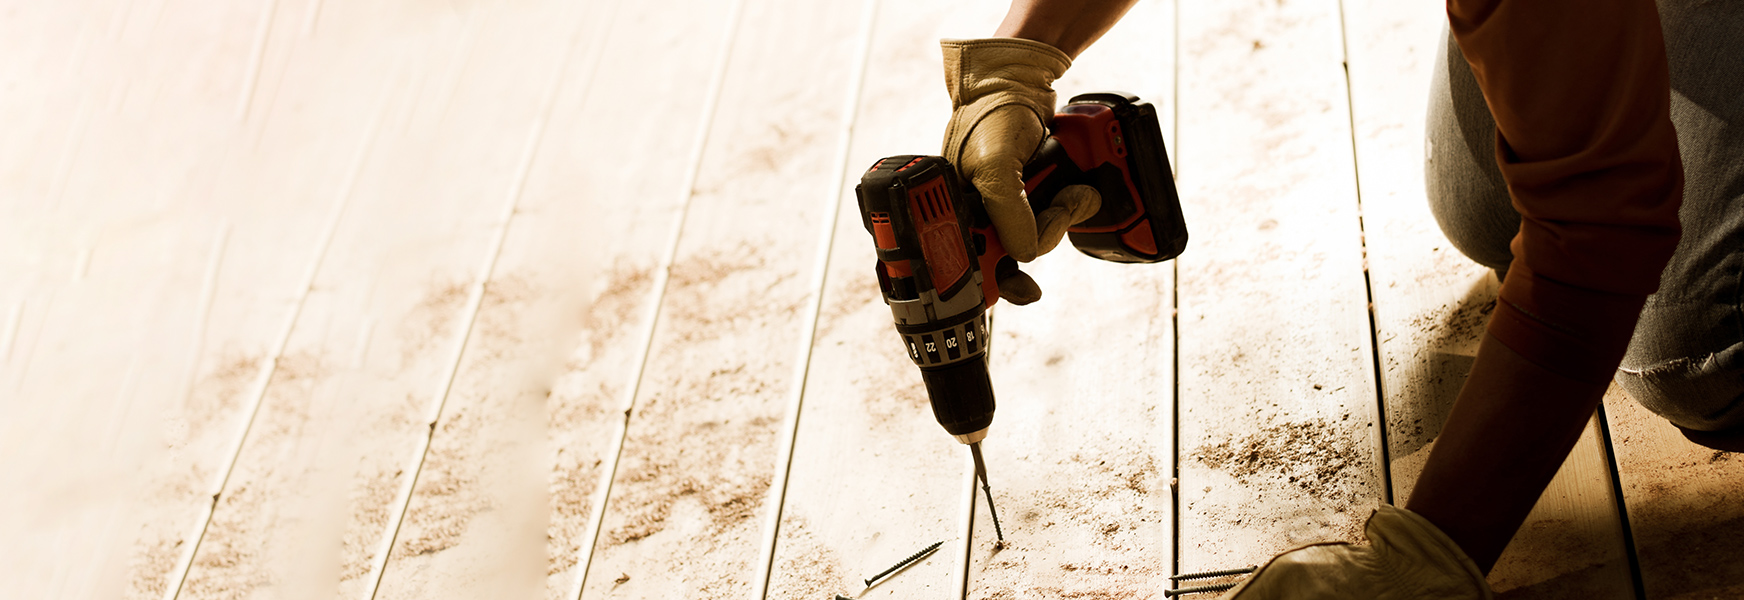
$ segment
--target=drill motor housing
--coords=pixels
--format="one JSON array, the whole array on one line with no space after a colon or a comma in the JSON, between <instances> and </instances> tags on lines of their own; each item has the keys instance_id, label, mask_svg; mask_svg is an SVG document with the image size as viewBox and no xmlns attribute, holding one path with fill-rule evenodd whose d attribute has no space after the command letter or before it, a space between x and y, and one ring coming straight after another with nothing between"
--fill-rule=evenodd
<instances>
[{"instance_id":1,"label":"drill motor housing","mask_svg":"<svg viewBox=\"0 0 1744 600\"><path fill-rule=\"evenodd\" d=\"M961 180L953 166L942 157L905 155L883 158L864 174L856 190L863 224L875 241L879 287L911 360L919 367L936 420L959 441L968 445L984 439L994 413L994 396L987 366L987 310L998 301L997 273L1018 267L1006 253L974 187ZM1053 118L1052 133L1024 168L1025 190L1033 211L1046 210L1059 190L1071 185L1091 185L1101 194L1101 207L1094 216L1068 229L1068 239L1082 252L1098 259L1127 263L1155 263L1175 258L1185 247L1187 234L1154 107L1129 94L1111 92L1077 95Z\"/></svg>"}]
</instances>

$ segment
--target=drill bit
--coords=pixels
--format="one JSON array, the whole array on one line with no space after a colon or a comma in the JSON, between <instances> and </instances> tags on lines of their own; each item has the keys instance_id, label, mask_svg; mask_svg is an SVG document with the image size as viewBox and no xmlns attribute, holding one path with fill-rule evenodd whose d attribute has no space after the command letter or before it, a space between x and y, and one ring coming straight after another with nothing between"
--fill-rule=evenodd
<instances>
[{"instance_id":1,"label":"drill bit","mask_svg":"<svg viewBox=\"0 0 1744 600\"><path fill-rule=\"evenodd\" d=\"M989 509L996 532L999 547L1003 547L1004 539L988 482L985 464L979 446L979 442L968 444L975 464L975 475L980 479L982 489L987 499Z\"/></svg>"}]
</instances>

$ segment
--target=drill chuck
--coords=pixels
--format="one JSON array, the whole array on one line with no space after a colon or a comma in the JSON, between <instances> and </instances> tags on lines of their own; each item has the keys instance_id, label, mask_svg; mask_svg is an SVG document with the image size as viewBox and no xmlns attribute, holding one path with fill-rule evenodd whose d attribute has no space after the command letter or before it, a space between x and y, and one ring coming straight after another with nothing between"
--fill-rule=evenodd
<instances>
[{"instance_id":1,"label":"drill chuck","mask_svg":"<svg viewBox=\"0 0 1744 600\"><path fill-rule=\"evenodd\" d=\"M922 369L920 374L931 399L952 399L948 402L932 401L931 405L936 418L946 431L962 443L969 444L977 442L984 438L993 418L995 404L985 351L966 360L934 369Z\"/></svg>"}]
</instances>

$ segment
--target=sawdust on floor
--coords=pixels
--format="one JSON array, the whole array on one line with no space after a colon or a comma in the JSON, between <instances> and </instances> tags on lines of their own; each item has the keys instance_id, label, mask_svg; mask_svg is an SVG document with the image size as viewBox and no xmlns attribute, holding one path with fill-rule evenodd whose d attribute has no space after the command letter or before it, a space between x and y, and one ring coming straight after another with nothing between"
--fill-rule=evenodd
<instances>
[{"instance_id":1,"label":"sawdust on floor","mask_svg":"<svg viewBox=\"0 0 1744 600\"><path fill-rule=\"evenodd\" d=\"M649 266L616 264L606 276L604 289L589 303L583 312L581 325L588 352L572 359L569 366L576 370L584 369L593 357L599 356L607 345L619 341L632 332L630 327L636 316L637 311L645 309L646 300L653 277L653 268Z\"/></svg>"},{"instance_id":2,"label":"sawdust on floor","mask_svg":"<svg viewBox=\"0 0 1744 600\"><path fill-rule=\"evenodd\" d=\"M525 272L504 270L487 283L429 445L378 595L382 597L427 597L433 593L473 597L483 588L514 596L523 584L530 593L541 571L534 562L548 555L549 539L537 535L551 524L538 509L549 507L546 466L538 462L548 429L542 429L562 366L564 348L573 348L576 318L569 308L575 300L547 294ZM420 401L421 415L429 415L434 396Z\"/></svg>"},{"instance_id":3,"label":"sawdust on floor","mask_svg":"<svg viewBox=\"0 0 1744 600\"><path fill-rule=\"evenodd\" d=\"M171 428L171 435L178 439L169 440L172 445L182 443L198 432L203 432L225 413L224 407L239 405L241 396L258 379L264 358L264 353L245 353L233 350L224 352L215 371L205 376L189 399L185 409L185 422Z\"/></svg>"},{"instance_id":4,"label":"sawdust on floor","mask_svg":"<svg viewBox=\"0 0 1744 600\"><path fill-rule=\"evenodd\" d=\"M493 507L492 503L477 491L478 474L474 472L479 467L474 450L461 441L476 435L481 426L478 417L467 412L457 411L444 418L436 434L443 440L432 444L415 491L415 509L408 511L405 529L394 552L396 557L422 556L442 551L457 545L474 516Z\"/></svg>"},{"instance_id":5,"label":"sawdust on floor","mask_svg":"<svg viewBox=\"0 0 1744 600\"><path fill-rule=\"evenodd\" d=\"M568 591L568 582L560 576L574 568L591 523L592 510L604 459L615 424L623 388L634 382L624 373L633 357L623 350L636 330L638 314L645 309L653 277L652 267L618 262L609 270L600 288L579 313L581 341L565 362L545 404L549 426L547 443L555 455L554 466L547 484L551 508L547 534L547 597L555 600Z\"/></svg>"},{"instance_id":6,"label":"sawdust on floor","mask_svg":"<svg viewBox=\"0 0 1744 600\"><path fill-rule=\"evenodd\" d=\"M384 463L358 473L348 498L351 509L342 544L340 578L342 582L357 581L369 574L382 534L386 527L394 509L394 504L404 473L401 469L389 467Z\"/></svg>"},{"instance_id":7,"label":"sawdust on floor","mask_svg":"<svg viewBox=\"0 0 1744 600\"><path fill-rule=\"evenodd\" d=\"M280 514L263 510L271 501L283 497L305 471L288 460L310 418L309 408L315 388L330 372L323 356L301 349L281 356L256 421L230 484L213 515L189 573L184 592L187 598L244 598L257 588L274 583L273 566L262 561L260 542L270 538Z\"/></svg>"},{"instance_id":8,"label":"sawdust on floor","mask_svg":"<svg viewBox=\"0 0 1744 600\"><path fill-rule=\"evenodd\" d=\"M770 486L776 436L785 406L792 352L787 344L769 343L768 332L789 329L802 304L786 288L795 287L795 272L767 259L771 243L742 242L703 250L674 265L662 312L662 327L644 376L647 394L639 399L622 456L595 565L607 564L630 575L626 590L678 579L721 596L749 593L750 582L743 578L757 552L756 521ZM656 537L674 526L682 528L683 542Z\"/></svg>"},{"instance_id":9,"label":"sawdust on floor","mask_svg":"<svg viewBox=\"0 0 1744 600\"><path fill-rule=\"evenodd\" d=\"M843 567L840 558L833 549L820 541L812 530L808 521L798 515L784 514L782 518L780 547L788 549L781 553L782 559L771 575L770 590L807 590L821 598L829 594L854 595L859 589L842 589L843 582L848 580L842 575Z\"/></svg>"},{"instance_id":10,"label":"sawdust on floor","mask_svg":"<svg viewBox=\"0 0 1744 600\"><path fill-rule=\"evenodd\" d=\"M1193 449L1182 458L1232 481L1240 493L1211 494L1218 489L1208 484L1200 493L1184 493L1182 510L1196 513L1208 526L1192 543L1195 551L1221 557L1232 548L1244 548L1242 561L1256 561L1298 545L1320 541L1359 540L1373 498L1367 457L1357 445L1367 439L1362 429L1373 425L1348 418L1338 421L1319 419L1291 422L1275 422L1252 434L1229 433L1223 440ZM1266 537L1234 544L1221 541L1221 537L1253 531L1269 532ZM1226 568L1221 564L1192 565L1192 568Z\"/></svg>"},{"instance_id":11,"label":"sawdust on floor","mask_svg":"<svg viewBox=\"0 0 1744 600\"><path fill-rule=\"evenodd\" d=\"M449 278L430 283L429 289L402 323L399 329L399 336L402 364L413 364L420 356L442 349L450 339L469 294L471 282L463 278Z\"/></svg>"},{"instance_id":12,"label":"sawdust on floor","mask_svg":"<svg viewBox=\"0 0 1744 600\"><path fill-rule=\"evenodd\" d=\"M165 421L163 442L168 452L158 468L174 470L149 477L154 483L142 493L149 514L158 515L161 520L145 523L135 544L130 566L126 596L130 600L143 600L161 597L187 543L193 542L185 537L201 512L196 508L210 483L210 470L219 466L210 462L190 462L187 458L193 456L214 456L215 452L202 451L218 448L232 417L243 404L243 394L258 377L263 357L261 353L225 348L218 351L216 365L203 370L184 402Z\"/></svg>"},{"instance_id":13,"label":"sawdust on floor","mask_svg":"<svg viewBox=\"0 0 1744 600\"><path fill-rule=\"evenodd\" d=\"M492 429L495 422L501 420L500 411L476 405L489 400L478 398L479 390L455 389L451 393L444 416L436 431L415 492L415 503L407 516L407 526L395 551L395 555L420 556L441 552L458 544L475 516L496 506L478 488L483 463L479 458L492 450L476 439L481 430ZM469 375L479 371L486 371L508 359L511 349L521 346L517 314L534 291L525 277L511 274L494 278L487 284L466 350L462 371Z\"/></svg>"},{"instance_id":14,"label":"sawdust on floor","mask_svg":"<svg viewBox=\"0 0 1744 600\"><path fill-rule=\"evenodd\" d=\"M359 585L372 569L383 537L397 508L399 492L408 473L405 452L396 450L422 433L420 423L431 401L427 387L418 384L429 381L421 377L410 380L411 386L399 380L406 373L439 373L442 366L438 361L445 357L459 331L471 284L465 276L450 276L433 278L420 298L403 317L396 330L400 363L389 370L385 379L386 397L377 396L382 391L370 390L368 396L376 398L379 405L368 410L360 420L361 431L396 432L406 437L395 439L401 443L382 447L380 456L365 456L353 477L349 496L351 513L345 530L339 571L343 590L349 585ZM396 552L407 542L409 536L402 530ZM397 395L398 402L385 401Z\"/></svg>"},{"instance_id":15,"label":"sawdust on floor","mask_svg":"<svg viewBox=\"0 0 1744 600\"><path fill-rule=\"evenodd\" d=\"M1351 441L1360 434L1351 427L1338 425L1323 419L1275 424L1238 439L1233 438L1193 450L1188 457L1213 469L1222 470L1247 487L1294 488L1301 493L1330 502L1353 502L1362 481L1359 471L1363 458Z\"/></svg>"},{"instance_id":16,"label":"sawdust on floor","mask_svg":"<svg viewBox=\"0 0 1744 600\"><path fill-rule=\"evenodd\" d=\"M1001 600L1038 597L1100 599L1147 597L1169 576L1169 566L1156 558L1168 555L1173 541L1169 535L1171 514L1154 510L1154 495L1167 493L1167 480L1158 476L1159 467L1149 454L1133 451L1132 447L1113 446L1105 448L1090 448L1056 459L1050 470L1075 474L1067 481L1046 478L1044 487L1028 491L1006 490L998 501L1012 511L1005 518L1006 546L976 553L970 596L977 600Z\"/></svg>"}]
</instances>

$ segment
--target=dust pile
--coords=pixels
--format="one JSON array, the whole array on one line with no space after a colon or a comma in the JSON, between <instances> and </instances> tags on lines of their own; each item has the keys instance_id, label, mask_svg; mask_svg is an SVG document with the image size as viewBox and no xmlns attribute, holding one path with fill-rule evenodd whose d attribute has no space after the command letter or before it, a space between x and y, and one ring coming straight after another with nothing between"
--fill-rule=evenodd
<instances>
[{"instance_id":1,"label":"dust pile","mask_svg":"<svg viewBox=\"0 0 1744 600\"><path fill-rule=\"evenodd\" d=\"M391 516L403 473L399 468L385 471L373 470L358 473L349 498L350 511L349 522L342 542L340 578L342 582L358 580L369 574L383 532Z\"/></svg>"},{"instance_id":2,"label":"dust pile","mask_svg":"<svg viewBox=\"0 0 1744 600\"><path fill-rule=\"evenodd\" d=\"M1347 501L1361 487L1363 458L1352 441L1358 435L1354 428L1336 425L1324 418L1302 422L1275 424L1247 436L1197 448L1190 453L1190 458L1210 468L1224 471L1243 485L1289 488L1329 502Z\"/></svg>"},{"instance_id":3,"label":"dust pile","mask_svg":"<svg viewBox=\"0 0 1744 600\"><path fill-rule=\"evenodd\" d=\"M343 591L362 582L372 568L383 537L397 508L398 493L409 474L406 449L415 447L415 439L423 433L422 420L431 402L427 381L442 370L442 363L458 334L471 283L464 277L449 276L433 279L411 309L401 315L394 334L400 361L385 372L373 372L367 378L372 386L358 392L364 397L393 398L398 401L381 401L357 415L359 432L374 432L371 454L362 457L352 477L348 497L350 510L342 544L339 573ZM391 552L401 553L409 537L418 531L414 526L401 529L398 547Z\"/></svg>"},{"instance_id":4,"label":"dust pile","mask_svg":"<svg viewBox=\"0 0 1744 600\"><path fill-rule=\"evenodd\" d=\"M400 325L399 334L402 364L412 364L422 356L445 348L449 342L458 317L468 298L471 282L455 278L431 283L429 289Z\"/></svg>"},{"instance_id":5,"label":"dust pile","mask_svg":"<svg viewBox=\"0 0 1744 600\"><path fill-rule=\"evenodd\" d=\"M804 590L808 594L821 598L833 593L848 595L857 592L860 586L851 585L858 582L846 578L842 573L843 568L840 558L831 548L820 541L805 519L796 515L784 514L782 519L780 547L786 549L778 554L784 558L775 568L771 578L770 590Z\"/></svg>"},{"instance_id":6,"label":"dust pile","mask_svg":"<svg viewBox=\"0 0 1744 600\"><path fill-rule=\"evenodd\" d=\"M645 308L654 269L644 265L618 263L613 265L600 288L579 312L581 343L571 354L545 403L549 425L548 444L556 456L547 489L551 505L547 550L548 596L555 597L566 585L558 576L574 567L589 526L599 475L616 421L615 410L625 385L630 383L623 373L632 359L624 349L634 332L636 316Z\"/></svg>"},{"instance_id":7,"label":"dust pile","mask_svg":"<svg viewBox=\"0 0 1744 600\"><path fill-rule=\"evenodd\" d=\"M646 373L657 378L650 398L641 399L631 429L631 440L624 441L624 456L610 511L621 511L624 519L605 533L607 547L641 540L663 530L674 502L689 498L701 502L713 517L712 530L717 533L751 514L770 482L766 472L750 478L728 475L733 471L757 471L740 462L709 463L736 450L773 440L773 431L765 431L768 422L752 422L753 417L741 417L734 427L734 416L753 412L721 412L718 404L769 396L772 373L750 372L751 364L735 352L715 352L724 333L760 320L751 297L740 297L738 302L711 302L723 299L720 283L762 267L759 249L743 244L673 264L664 313L670 326ZM658 359L669 357L679 353L686 358L669 365L651 365ZM716 413L720 419L698 419L698 413ZM698 366L713 364L706 372Z\"/></svg>"},{"instance_id":8,"label":"dust pile","mask_svg":"<svg viewBox=\"0 0 1744 600\"><path fill-rule=\"evenodd\" d=\"M279 360L259 414L229 484L214 513L188 576L185 592L191 598L241 598L249 595L257 588L275 583L273 574L284 566L271 564L261 556L262 543L276 538L274 530L290 497L294 497L305 470L294 461L296 450L310 421L310 407L316 387L332 373L322 355L306 351L285 353Z\"/></svg>"},{"instance_id":9,"label":"dust pile","mask_svg":"<svg viewBox=\"0 0 1744 600\"><path fill-rule=\"evenodd\" d=\"M478 487L484 463L481 458L492 450L478 438L482 430L493 430L507 409L491 405L505 401L475 387L479 381L497 383L510 379L497 372L497 367L512 359L509 352L522 346L518 316L535 292L526 278L515 273L493 278L486 286L456 384L432 443L415 492L415 501L407 516L407 527L395 551L396 555L421 556L440 552L457 545L475 516L496 506ZM512 396L516 390L503 389L498 396Z\"/></svg>"},{"instance_id":10,"label":"dust pile","mask_svg":"<svg viewBox=\"0 0 1744 600\"><path fill-rule=\"evenodd\" d=\"M135 545L130 567L127 599L160 598L189 538L185 538L200 513L191 509L203 500L215 463L189 463L190 456L217 456L220 445L226 442L237 411L243 404L245 393L259 375L263 353L226 348L218 353L217 365L202 373L182 406L165 420L165 443L169 458L157 468L174 469L174 473L154 475L149 478L154 484L144 492L144 511L159 518L146 523Z\"/></svg>"},{"instance_id":11,"label":"dust pile","mask_svg":"<svg viewBox=\"0 0 1744 600\"><path fill-rule=\"evenodd\" d=\"M545 493L537 479L517 479L513 474L532 475L541 471L525 455L537 456L541 433L532 422L543 421L550 382L558 370L562 354L553 351L554 344L574 342L559 334L561 327L534 328L527 323L551 323L538 314L541 289L520 272L495 274L485 286L467 344L429 446L379 595L386 597L427 595L432 587L482 585L492 577L509 577L500 568L487 575L477 573L476 557L480 547L501 558L528 548L512 544L519 529L501 504L525 500L534 505L543 505ZM448 557L441 553L464 545L473 552ZM434 397L419 403L427 411ZM452 349L453 338L443 347Z\"/></svg>"},{"instance_id":12,"label":"dust pile","mask_svg":"<svg viewBox=\"0 0 1744 600\"><path fill-rule=\"evenodd\" d=\"M406 530L394 552L396 556L421 556L442 551L457 545L474 516L493 507L492 503L477 491L479 461L473 460L477 451L466 443L480 430L479 418L469 412L457 412L444 420L436 435L444 441L433 443L415 491L415 509L408 512Z\"/></svg>"},{"instance_id":13,"label":"dust pile","mask_svg":"<svg viewBox=\"0 0 1744 600\"><path fill-rule=\"evenodd\" d=\"M1497 301L1493 296L1486 299L1473 298L1451 305L1441 305L1434 310L1417 316L1409 322L1408 331L1417 332L1428 339L1427 346L1432 349L1466 346L1479 340L1490 318L1497 306Z\"/></svg>"},{"instance_id":14,"label":"dust pile","mask_svg":"<svg viewBox=\"0 0 1744 600\"><path fill-rule=\"evenodd\" d=\"M215 515L191 568L184 593L193 598L216 598L228 600L244 598L257 588L271 583L270 573L260 563L259 548L256 544L265 533L253 520L260 518L261 494L252 487L240 487L230 491L220 506L221 515Z\"/></svg>"},{"instance_id":15,"label":"dust pile","mask_svg":"<svg viewBox=\"0 0 1744 600\"><path fill-rule=\"evenodd\" d=\"M134 557L130 565L129 582L126 598L133 599L161 598L168 584L167 580L171 570L175 568L183 540L153 539L143 540L136 544Z\"/></svg>"},{"instance_id":16,"label":"dust pile","mask_svg":"<svg viewBox=\"0 0 1744 600\"><path fill-rule=\"evenodd\" d=\"M1387 400L1388 446L1395 489L1410 490L1427 455L1427 448L1439 434L1475 360L1475 355L1487 324L1497 305L1493 278L1485 272L1462 299L1425 309L1397 328L1383 327L1381 343L1385 388L1392 390ZM1398 502L1405 502L1408 492L1402 490Z\"/></svg>"},{"instance_id":17,"label":"dust pile","mask_svg":"<svg viewBox=\"0 0 1744 600\"><path fill-rule=\"evenodd\" d=\"M638 309L644 309L654 271L651 267L616 264L606 278L607 284L583 312L581 325L583 334L587 340L587 353L574 358L569 366L576 370L585 368L591 358L599 356L607 345L624 338L632 332L630 327Z\"/></svg>"},{"instance_id":18,"label":"dust pile","mask_svg":"<svg viewBox=\"0 0 1744 600\"><path fill-rule=\"evenodd\" d=\"M216 370L204 378L196 387L185 408L186 429L175 427L172 434L181 433L183 438L170 440L172 444L184 443L187 438L202 433L223 415L226 408L239 407L244 394L258 377L265 357L263 353L243 353L232 350L225 353Z\"/></svg>"},{"instance_id":19,"label":"dust pile","mask_svg":"<svg viewBox=\"0 0 1744 600\"><path fill-rule=\"evenodd\" d=\"M645 593L672 580L684 580L710 597L747 594L750 583L742 579L758 550L757 519L769 486L790 371L795 320L805 296L789 288L798 287L793 269L765 257L773 242L743 242L704 250L674 265L662 312L662 326L644 376L643 390L628 433L595 565L629 574L625 593ZM604 585L618 585L605 578L589 578Z\"/></svg>"}]
</instances>

